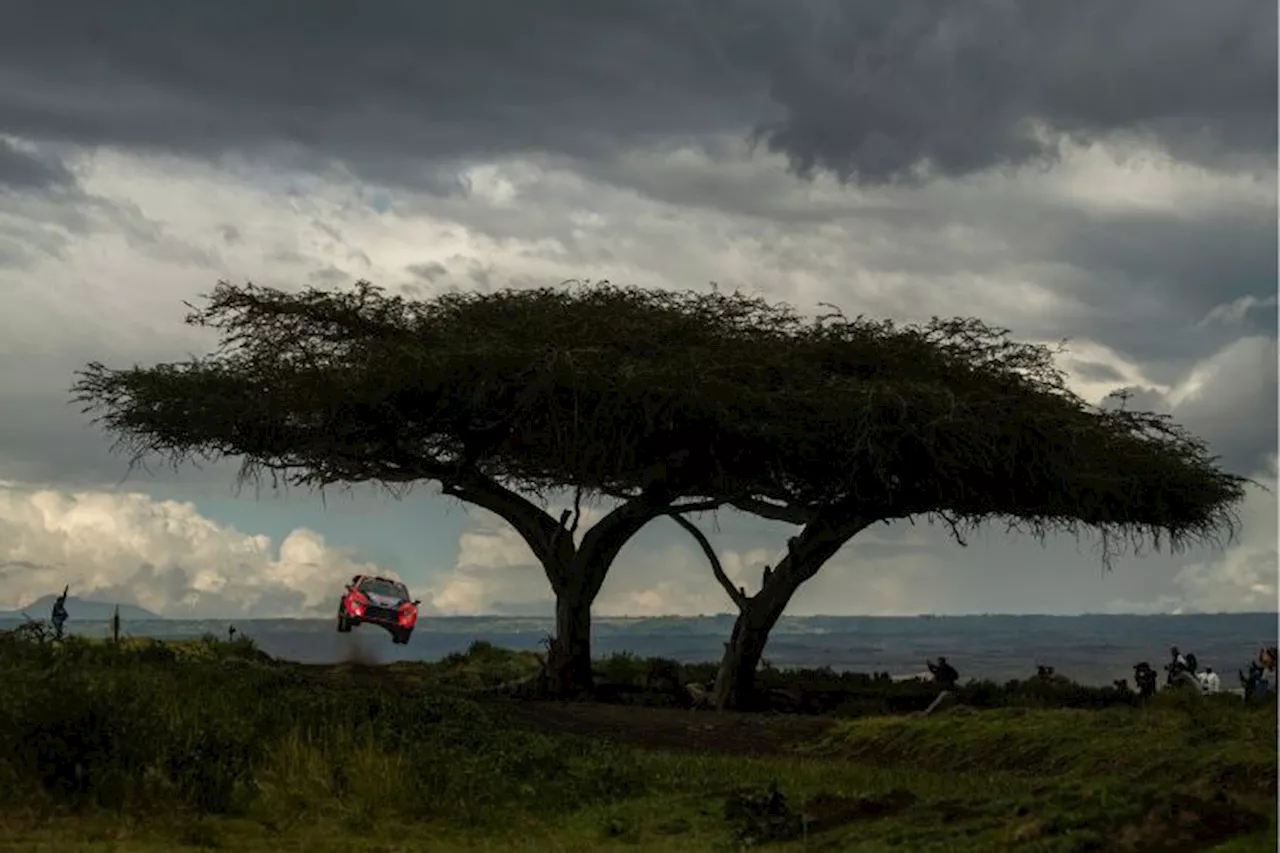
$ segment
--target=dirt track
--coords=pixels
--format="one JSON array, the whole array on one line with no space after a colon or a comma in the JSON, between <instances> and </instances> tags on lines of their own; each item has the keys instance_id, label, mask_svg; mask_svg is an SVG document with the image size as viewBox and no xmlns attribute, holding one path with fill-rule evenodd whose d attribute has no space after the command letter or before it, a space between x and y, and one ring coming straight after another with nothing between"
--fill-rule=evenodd
<instances>
[{"instance_id":1,"label":"dirt track","mask_svg":"<svg viewBox=\"0 0 1280 853\"><path fill-rule=\"evenodd\" d=\"M813 716L724 713L591 702L564 702L472 695L476 699L517 723L541 731L603 738L649 748L735 755L775 755L788 753L793 746L816 740L832 725L832 719ZM404 675L387 666L319 665L305 668L315 677L326 680L354 681L414 690L402 680Z\"/></svg>"},{"instance_id":2,"label":"dirt track","mask_svg":"<svg viewBox=\"0 0 1280 853\"><path fill-rule=\"evenodd\" d=\"M814 740L831 726L831 720L815 717L721 713L592 703L503 700L492 703L515 720L543 731L588 735L651 748L742 755L775 755L789 751L792 746Z\"/></svg>"}]
</instances>

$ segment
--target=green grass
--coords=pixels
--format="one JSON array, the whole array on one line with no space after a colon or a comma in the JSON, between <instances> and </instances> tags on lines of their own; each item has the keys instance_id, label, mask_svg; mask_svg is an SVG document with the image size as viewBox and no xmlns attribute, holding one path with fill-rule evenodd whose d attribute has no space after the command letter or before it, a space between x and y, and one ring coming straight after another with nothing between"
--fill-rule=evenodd
<instances>
[{"instance_id":1,"label":"green grass","mask_svg":"<svg viewBox=\"0 0 1280 853\"><path fill-rule=\"evenodd\" d=\"M435 664L400 664L372 671L321 670L270 661L245 641L95 643L76 639L56 645L0 634L0 850L105 851L200 849L244 850L685 851L735 850L766 843L774 850L898 851L1275 850L1276 840L1276 706L1163 695L1143 708L1116 701L1102 709L1044 707L1081 703L1081 691L983 687L987 709L957 708L935 715L861 716L843 720L793 754L751 760L710 753L671 754L581 737L554 736L524 728L466 691L515 679L536 669L536 658L483 646ZM880 707L875 683L831 677L846 683L857 709ZM653 664L626 658L603 662L614 678L643 677ZM690 726L716 715L689 714ZM885 697L903 688L881 684Z\"/></svg>"}]
</instances>

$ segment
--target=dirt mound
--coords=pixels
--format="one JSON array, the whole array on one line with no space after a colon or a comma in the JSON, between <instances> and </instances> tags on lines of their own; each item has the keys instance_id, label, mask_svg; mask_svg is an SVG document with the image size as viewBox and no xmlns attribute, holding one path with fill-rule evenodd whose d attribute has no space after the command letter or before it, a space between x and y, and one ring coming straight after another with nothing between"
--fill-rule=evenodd
<instances>
[{"instance_id":1,"label":"dirt mound","mask_svg":"<svg viewBox=\"0 0 1280 853\"><path fill-rule=\"evenodd\" d=\"M1224 796L1206 799L1180 793L1153 804L1140 820L1120 828L1115 837L1116 848L1120 850L1147 851L1180 851L1197 849L1204 844L1260 831L1270 823L1266 816L1243 808Z\"/></svg>"}]
</instances>

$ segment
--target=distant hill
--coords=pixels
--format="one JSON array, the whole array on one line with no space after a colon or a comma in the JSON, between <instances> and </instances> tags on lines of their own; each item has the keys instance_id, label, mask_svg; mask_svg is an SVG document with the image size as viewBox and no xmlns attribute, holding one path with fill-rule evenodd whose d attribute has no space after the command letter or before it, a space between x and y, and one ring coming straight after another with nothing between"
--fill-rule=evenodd
<instances>
[{"instance_id":1,"label":"distant hill","mask_svg":"<svg viewBox=\"0 0 1280 853\"><path fill-rule=\"evenodd\" d=\"M74 596L68 596L65 604L68 614L69 622L107 620L111 619L117 606L115 603L82 599ZM0 620L24 620L24 613L32 619L47 620L57 595L49 594L18 610L0 611ZM122 603L118 605L121 621L156 620L162 617L136 605Z\"/></svg>"}]
</instances>

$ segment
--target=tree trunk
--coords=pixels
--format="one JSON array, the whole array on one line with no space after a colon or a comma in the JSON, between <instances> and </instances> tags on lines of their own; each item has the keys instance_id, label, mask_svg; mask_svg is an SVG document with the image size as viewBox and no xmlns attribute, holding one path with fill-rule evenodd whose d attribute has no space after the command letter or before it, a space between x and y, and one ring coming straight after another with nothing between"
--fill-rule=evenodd
<instances>
[{"instance_id":1,"label":"tree trunk","mask_svg":"<svg viewBox=\"0 0 1280 853\"><path fill-rule=\"evenodd\" d=\"M581 489L575 497L573 510L564 510L558 522L526 498L487 477L473 472L442 481L443 493L488 509L506 520L523 537L544 568L556 598L556 632L548 650L547 669L554 694L565 699L591 690L593 683L591 649L591 607L618 552L644 525L672 509L675 493L660 484L646 488L642 494L615 507L582 536L581 544L575 546L574 538L580 518ZM682 504L681 511L718 507L719 501L712 500L697 504Z\"/></svg>"},{"instance_id":2,"label":"tree trunk","mask_svg":"<svg viewBox=\"0 0 1280 853\"><path fill-rule=\"evenodd\" d=\"M788 542L788 554L773 571L766 571L760 591L754 596L734 596L739 612L730 641L726 646L716 680L714 696L716 707L721 710L737 709L744 710L752 706L756 674L769 634L785 610L795 592L809 579L851 538L872 522L863 518L848 518L833 522L819 516L804 527L799 536Z\"/></svg>"},{"instance_id":3,"label":"tree trunk","mask_svg":"<svg viewBox=\"0 0 1280 853\"><path fill-rule=\"evenodd\" d=\"M553 693L560 698L571 698L590 691L593 686L591 639L591 609L594 598L575 586L556 592L556 628L548 652L548 667Z\"/></svg>"},{"instance_id":4,"label":"tree trunk","mask_svg":"<svg viewBox=\"0 0 1280 853\"><path fill-rule=\"evenodd\" d=\"M556 596L556 634L549 649L548 662L554 693L558 698L570 698L590 692L594 687L591 628L591 608L619 551L643 526L666 511L670 504L638 498L616 507L584 534L580 545L573 549L571 544L572 530L559 539L559 543L569 542L569 549L558 553L571 555L568 560L554 558L544 564Z\"/></svg>"},{"instance_id":5,"label":"tree trunk","mask_svg":"<svg viewBox=\"0 0 1280 853\"><path fill-rule=\"evenodd\" d=\"M787 590L775 575L760 593L744 601L734 626L730 641L725 644L725 649L715 682L714 705L721 710L744 710L750 708L754 696L755 676L771 631L786 608L794 589Z\"/></svg>"},{"instance_id":6,"label":"tree trunk","mask_svg":"<svg viewBox=\"0 0 1280 853\"><path fill-rule=\"evenodd\" d=\"M749 599L734 623L730 642L724 643L724 653L716 677L716 692L713 697L716 707L723 711L743 711L750 707L755 693L755 671L760 665L760 660L764 655L764 645L769 642L769 630L773 629L791 597L781 598L781 605L770 607L759 596Z\"/></svg>"}]
</instances>

